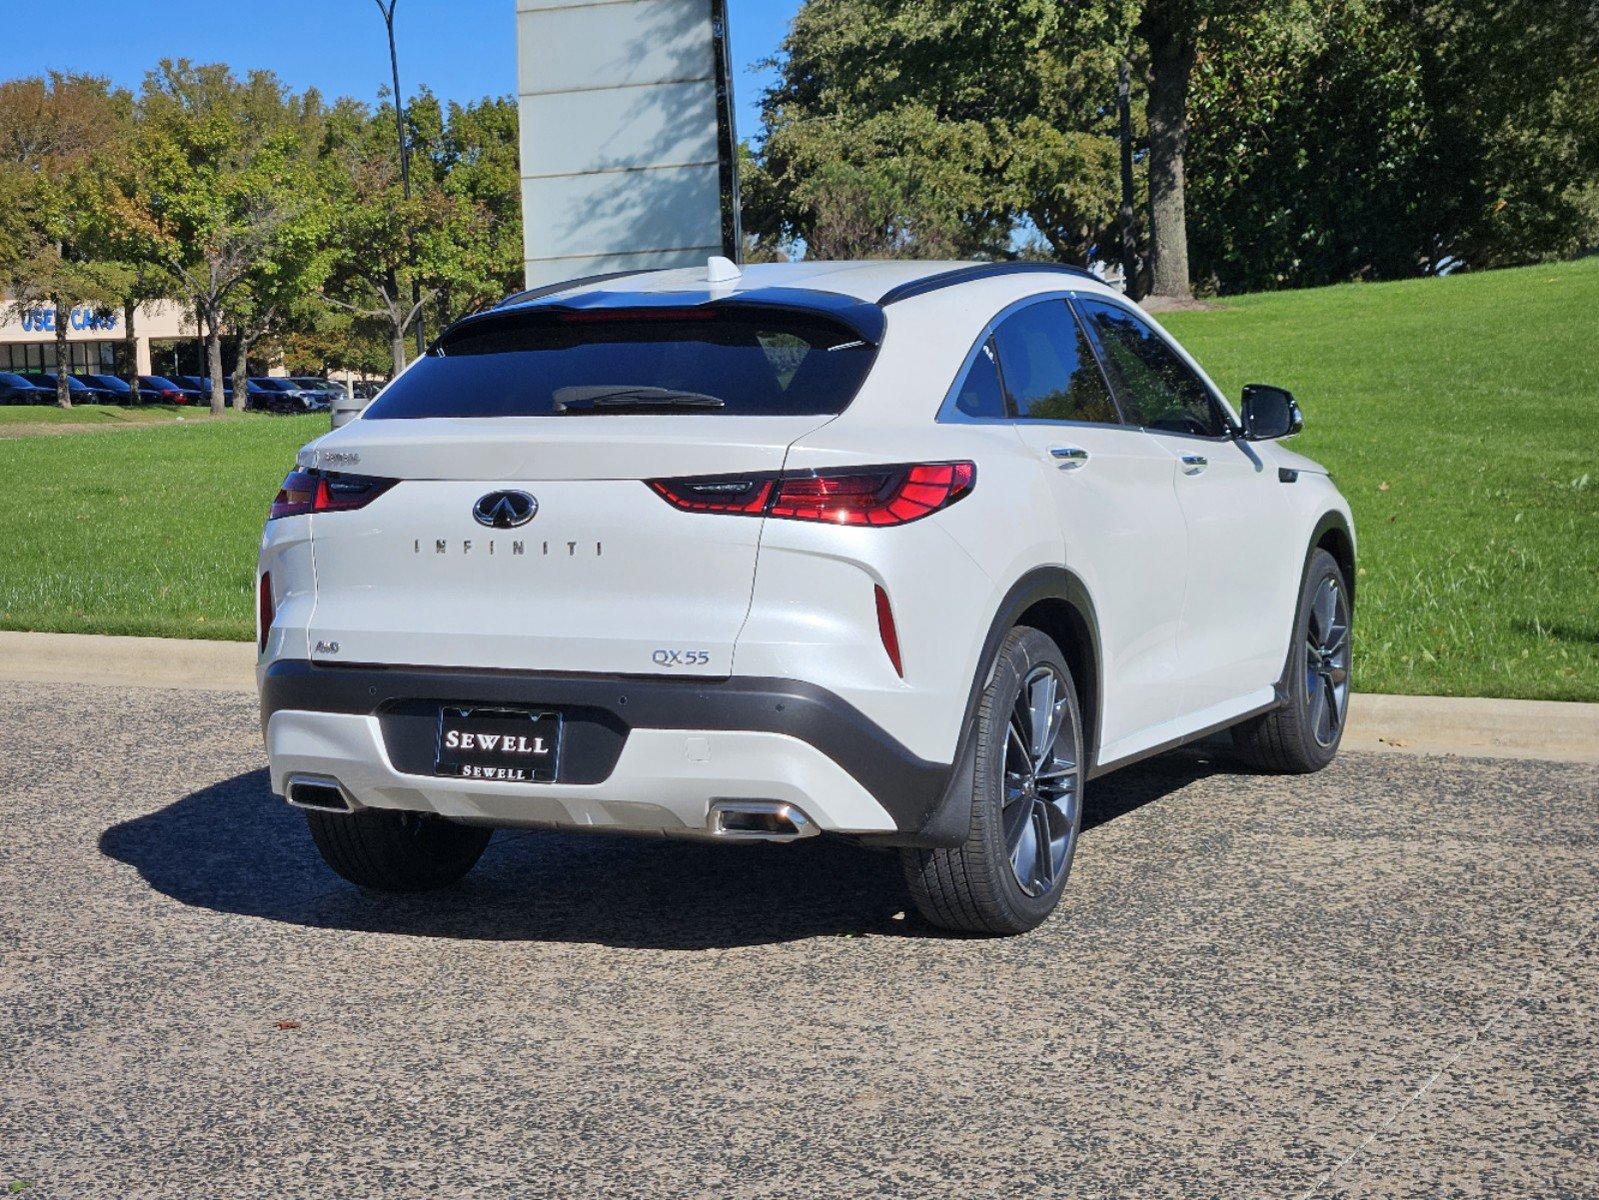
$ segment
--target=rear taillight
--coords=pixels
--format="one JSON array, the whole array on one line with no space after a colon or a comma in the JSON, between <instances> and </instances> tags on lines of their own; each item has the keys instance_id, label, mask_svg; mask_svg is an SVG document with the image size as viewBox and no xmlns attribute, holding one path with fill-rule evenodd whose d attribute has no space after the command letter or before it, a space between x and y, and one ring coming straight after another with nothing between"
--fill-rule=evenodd
<instances>
[{"instance_id":1,"label":"rear taillight","mask_svg":"<svg viewBox=\"0 0 1599 1200\"><path fill-rule=\"evenodd\" d=\"M269 519L313 513L347 511L362 508L395 485L397 480L345 474L324 474L296 469L286 477L270 509Z\"/></svg>"},{"instance_id":2,"label":"rear taillight","mask_svg":"<svg viewBox=\"0 0 1599 1200\"><path fill-rule=\"evenodd\" d=\"M264 653L271 627L275 619L275 607L272 594L272 586L270 572L261 574L258 585L258 634L259 650Z\"/></svg>"},{"instance_id":3,"label":"rear taillight","mask_svg":"<svg viewBox=\"0 0 1599 1200\"><path fill-rule=\"evenodd\" d=\"M893 526L911 522L954 504L973 490L976 471L972 461L890 465L826 470L658 480L647 481L650 487L675 507L694 512L760 516L854 526Z\"/></svg>"},{"instance_id":4,"label":"rear taillight","mask_svg":"<svg viewBox=\"0 0 1599 1200\"><path fill-rule=\"evenodd\" d=\"M731 514L760 515L766 511L776 482L771 476L704 479L650 480L649 486L674 506L685 510Z\"/></svg>"}]
</instances>

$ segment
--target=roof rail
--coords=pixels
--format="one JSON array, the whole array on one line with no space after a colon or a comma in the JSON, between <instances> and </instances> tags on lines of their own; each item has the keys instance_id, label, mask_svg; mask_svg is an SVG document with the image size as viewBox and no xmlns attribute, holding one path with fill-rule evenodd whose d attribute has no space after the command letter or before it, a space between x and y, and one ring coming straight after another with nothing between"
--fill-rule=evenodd
<instances>
[{"instance_id":1,"label":"roof rail","mask_svg":"<svg viewBox=\"0 0 1599 1200\"><path fill-rule=\"evenodd\" d=\"M562 292L630 276L651 273L649 269L620 271L581 277L512 294L499 301L492 307L499 308L529 302Z\"/></svg>"},{"instance_id":2,"label":"roof rail","mask_svg":"<svg viewBox=\"0 0 1599 1200\"><path fill-rule=\"evenodd\" d=\"M1097 283L1103 282L1091 273L1081 268L1064 264L1028 261L1001 261L958 267L901 284L884 293L878 300L879 306L886 306L909 298L976 280L1011 274L1042 273L1062 273L1092 280Z\"/></svg>"}]
</instances>

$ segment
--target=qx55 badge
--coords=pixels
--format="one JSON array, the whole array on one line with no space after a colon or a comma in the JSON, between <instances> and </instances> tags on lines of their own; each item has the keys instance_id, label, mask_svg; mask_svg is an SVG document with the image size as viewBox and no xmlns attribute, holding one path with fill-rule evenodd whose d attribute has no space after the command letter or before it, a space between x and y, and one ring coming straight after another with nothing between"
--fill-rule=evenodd
<instances>
[{"instance_id":1,"label":"qx55 badge","mask_svg":"<svg viewBox=\"0 0 1599 1200\"><path fill-rule=\"evenodd\" d=\"M515 528L527 524L538 512L538 502L533 496L521 491L504 490L488 493L479 499L473 509L474 519L483 526L499 529Z\"/></svg>"}]
</instances>

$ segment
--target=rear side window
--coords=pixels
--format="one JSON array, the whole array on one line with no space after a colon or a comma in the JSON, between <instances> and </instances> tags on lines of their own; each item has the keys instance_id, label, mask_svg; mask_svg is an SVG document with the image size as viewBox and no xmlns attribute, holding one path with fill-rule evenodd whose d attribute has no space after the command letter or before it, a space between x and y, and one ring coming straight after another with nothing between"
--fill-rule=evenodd
<instances>
[{"instance_id":1,"label":"rear side window","mask_svg":"<svg viewBox=\"0 0 1599 1200\"><path fill-rule=\"evenodd\" d=\"M1098 301L1079 301L1080 309L1098 341L1112 375L1118 385L1118 396L1128 420L1147 429L1209 437L1223 436L1228 430L1219 410L1202 380L1176 355L1152 327L1122 307Z\"/></svg>"},{"instance_id":2,"label":"rear side window","mask_svg":"<svg viewBox=\"0 0 1599 1200\"><path fill-rule=\"evenodd\" d=\"M984 342L960 383L955 401L955 408L965 416L978 419L1004 419L1007 415L1004 393L996 363L992 342Z\"/></svg>"},{"instance_id":3,"label":"rear side window","mask_svg":"<svg viewBox=\"0 0 1599 1200\"><path fill-rule=\"evenodd\" d=\"M993 336L1003 380L1020 419L1119 423L1119 416L1091 348L1064 300L1046 300L1019 310L1000 323Z\"/></svg>"},{"instance_id":4,"label":"rear side window","mask_svg":"<svg viewBox=\"0 0 1599 1200\"><path fill-rule=\"evenodd\" d=\"M551 416L633 412L716 415L819 415L840 413L853 399L874 361L876 350L845 326L795 310L732 311L703 308L676 310L591 310L510 314L460 327L400 377L366 411L364 420L447 417Z\"/></svg>"}]
</instances>

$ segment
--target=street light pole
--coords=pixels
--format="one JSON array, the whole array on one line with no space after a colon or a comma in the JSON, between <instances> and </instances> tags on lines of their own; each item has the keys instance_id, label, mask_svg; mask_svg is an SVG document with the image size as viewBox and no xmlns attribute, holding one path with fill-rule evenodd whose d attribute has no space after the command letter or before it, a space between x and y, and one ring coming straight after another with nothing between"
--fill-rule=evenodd
<instances>
[{"instance_id":1,"label":"street light pole","mask_svg":"<svg viewBox=\"0 0 1599 1200\"><path fill-rule=\"evenodd\" d=\"M394 25L394 18L398 0L374 0L385 21L390 55L396 126L403 197L408 201L411 197L410 174L410 156L404 126L404 110L401 96ZM414 329L418 357L425 352L426 342L419 281L416 277L413 246L407 229L407 239L412 270L411 288L414 314Z\"/></svg>"}]
</instances>

